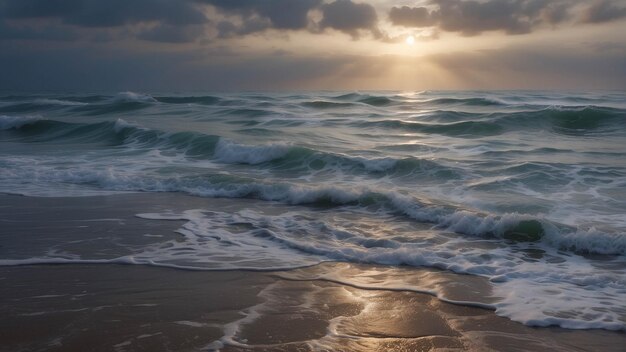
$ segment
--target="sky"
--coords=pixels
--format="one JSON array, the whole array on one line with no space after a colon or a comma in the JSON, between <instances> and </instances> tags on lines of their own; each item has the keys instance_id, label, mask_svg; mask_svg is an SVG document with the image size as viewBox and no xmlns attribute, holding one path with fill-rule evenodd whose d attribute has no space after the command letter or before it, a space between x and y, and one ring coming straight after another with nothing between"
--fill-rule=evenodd
<instances>
[{"instance_id":1,"label":"sky","mask_svg":"<svg viewBox=\"0 0 626 352\"><path fill-rule=\"evenodd\" d=\"M0 90L57 90L98 91L111 90L160 91L412 90L465 89L559 89L563 90L626 89L626 0L424 0L402 1L374 0L0 0Z\"/></svg>"}]
</instances>

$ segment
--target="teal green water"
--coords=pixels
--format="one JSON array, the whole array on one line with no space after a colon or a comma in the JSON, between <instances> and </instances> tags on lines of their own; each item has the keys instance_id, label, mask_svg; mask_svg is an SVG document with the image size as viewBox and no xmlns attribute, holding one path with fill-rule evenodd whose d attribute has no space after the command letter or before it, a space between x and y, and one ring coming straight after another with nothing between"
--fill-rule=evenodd
<instances>
[{"instance_id":1,"label":"teal green water","mask_svg":"<svg viewBox=\"0 0 626 352\"><path fill-rule=\"evenodd\" d=\"M175 256L166 248L146 250L141 260L203 269L248 268L265 270L313 264L326 260L434 267L491 278L502 297L511 292L533 292L539 296L535 315L523 316L525 296L503 299L498 313L532 325L560 325L566 327L624 329L626 292L626 97L623 92L566 93L515 91L507 92L329 92L206 94L134 93L100 94L7 94L0 96L0 192L36 196L79 196L125 192L180 192L200 197L248 198L282 209L281 215L269 215L254 211L170 214L150 214L145 217L186 219L190 251ZM17 253L4 253L5 264L25 263L32 258ZM245 265L215 260L226 255L249 259ZM38 261L63 259L42 251ZM554 289L563 293L555 298L540 292ZM87 252L75 254L82 260L90 260ZM231 243L205 240L216 236ZM232 224L246 223L244 231Z\"/></svg>"}]
</instances>

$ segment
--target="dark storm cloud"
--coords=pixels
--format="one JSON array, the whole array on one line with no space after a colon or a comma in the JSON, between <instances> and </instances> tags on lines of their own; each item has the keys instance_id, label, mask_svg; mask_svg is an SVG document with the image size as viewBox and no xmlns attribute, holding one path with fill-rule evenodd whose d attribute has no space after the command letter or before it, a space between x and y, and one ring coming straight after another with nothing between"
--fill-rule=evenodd
<instances>
[{"instance_id":1,"label":"dark storm cloud","mask_svg":"<svg viewBox=\"0 0 626 352\"><path fill-rule=\"evenodd\" d=\"M200 8L194 3L190 1L164 0L36 0L0 0L0 16L6 19L51 18L60 18L62 23L85 27L112 27L148 21L157 21L173 25L201 24L207 21Z\"/></svg>"},{"instance_id":2,"label":"dark storm cloud","mask_svg":"<svg viewBox=\"0 0 626 352\"><path fill-rule=\"evenodd\" d=\"M528 33L531 29L532 24L531 19L533 14L529 14L525 6L522 6L527 2L511 0L510 1L502 0L492 0L487 2L469 1L443 0L436 0L439 6L438 19L440 28L445 31L458 32L467 35L473 35L478 34L484 31L497 30L502 30L509 34Z\"/></svg>"},{"instance_id":3,"label":"dark storm cloud","mask_svg":"<svg viewBox=\"0 0 626 352\"><path fill-rule=\"evenodd\" d=\"M225 14L240 16L243 20L241 24L236 24L225 20L220 22L217 27L220 37L229 37L235 35L243 35L268 29L289 30L308 30L315 33L321 33L325 29L336 29L357 38L359 30L367 30L378 36L377 22L378 18L374 7L366 3L357 3L350 0L338 0L330 2L324 2L320 0L268 0L264 1L252 0L202 0L206 3L210 4ZM319 11L323 17L319 22L315 23L308 14L315 10Z\"/></svg>"},{"instance_id":4,"label":"dark storm cloud","mask_svg":"<svg viewBox=\"0 0 626 352\"><path fill-rule=\"evenodd\" d=\"M309 24L308 15L309 11L316 8L321 4L322 0L266 0L262 1L256 0L199 0L205 3L212 5L224 12L239 15L245 18L253 17L255 15L269 20L267 27L271 27L277 29L287 29L292 30L305 29Z\"/></svg>"},{"instance_id":5,"label":"dark storm cloud","mask_svg":"<svg viewBox=\"0 0 626 352\"><path fill-rule=\"evenodd\" d=\"M409 27L426 27L434 25L437 22L435 16L425 7L417 7L413 8L406 6L394 7L389 11L389 18L394 25Z\"/></svg>"},{"instance_id":6,"label":"dark storm cloud","mask_svg":"<svg viewBox=\"0 0 626 352\"><path fill-rule=\"evenodd\" d=\"M503 31L508 34L521 34L528 33L537 27L543 25L555 25L568 20L573 16L570 12L572 6L579 4L579 0L489 0L485 1L471 0L431 0L428 7L393 7L389 13L389 18L394 25L409 27L422 27L435 26L444 31L455 32L470 36L479 34L486 31Z\"/></svg>"},{"instance_id":7,"label":"dark storm cloud","mask_svg":"<svg viewBox=\"0 0 626 352\"><path fill-rule=\"evenodd\" d=\"M626 3L622 3L621 6L616 4L614 1L606 0L598 0L584 10L581 16L581 22L590 23L599 23L611 21L626 17Z\"/></svg>"},{"instance_id":8,"label":"dark storm cloud","mask_svg":"<svg viewBox=\"0 0 626 352\"><path fill-rule=\"evenodd\" d=\"M46 40L51 36L40 30L45 27L50 28L57 26L52 32L67 32L66 38L82 39L114 35L115 31L122 33L119 37L170 43L185 43L207 38L207 32L221 38L247 35L271 29L282 31L287 30L303 30L318 34L324 33L327 28L344 32L356 39L362 31L368 31L376 37L381 37L377 27L378 18L375 9L367 3L358 3L348 0L144 0L0 0L0 22L6 29L0 39L35 39ZM206 7L213 7L217 12L217 17L210 20L206 17ZM129 28L139 24L146 28ZM23 26L22 20L26 21L30 29ZM317 13L319 17L313 18L312 13Z\"/></svg>"},{"instance_id":9,"label":"dark storm cloud","mask_svg":"<svg viewBox=\"0 0 626 352\"><path fill-rule=\"evenodd\" d=\"M364 3L355 3L350 0L338 0L334 2L322 5L321 9L324 17L320 23L320 28L332 28L349 34L354 37L358 36L358 30L370 30L376 33L377 20L378 22L376 11L371 5Z\"/></svg>"},{"instance_id":10,"label":"dark storm cloud","mask_svg":"<svg viewBox=\"0 0 626 352\"><path fill-rule=\"evenodd\" d=\"M241 24L236 24L232 22L224 20L219 22L216 27L218 33L218 37L223 38L228 38L236 36L241 36L249 34L263 31L267 29L271 28L271 24L268 19L257 17L252 17L247 19Z\"/></svg>"}]
</instances>

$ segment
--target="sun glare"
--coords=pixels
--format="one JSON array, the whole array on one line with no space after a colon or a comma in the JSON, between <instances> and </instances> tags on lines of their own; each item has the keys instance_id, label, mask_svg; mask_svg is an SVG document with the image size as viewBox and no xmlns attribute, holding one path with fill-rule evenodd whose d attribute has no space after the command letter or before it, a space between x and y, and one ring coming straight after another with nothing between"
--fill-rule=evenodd
<instances>
[{"instance_id":1,"label":"sun glare","mask_svg":"<svg viewBox=\"0 0 626 352\"><path fill-rule=\"evenodd\" d=\"M406 44L413 46L415 42L415 38L411 35L409 35L406 39L406 41L405 39Z\"/></svg>"}]
</instances>

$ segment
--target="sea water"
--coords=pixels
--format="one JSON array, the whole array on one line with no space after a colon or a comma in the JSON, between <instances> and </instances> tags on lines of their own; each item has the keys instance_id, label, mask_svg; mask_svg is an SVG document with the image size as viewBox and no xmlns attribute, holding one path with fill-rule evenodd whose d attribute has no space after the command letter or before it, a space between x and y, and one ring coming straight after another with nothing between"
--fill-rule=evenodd
<instances>
[{"instance_id":1,"label":"sea water","mask_svg":"<svg viewBox=\"0 0 626 352\"><path fill-rule=\"evenodd\" d=\"M247 199L234 209L199 208L173 212L135 214L149 221L168 219L182 220L181 239L166 239L130 249L128 253L103 258L73 245L73 252L48 249L34 256L31 250L4 252L0 265L39 263L115 263L159 265L198 270L269 270L299 268L329 261L429 268L488 278L494 289L490 297L450 301L496 309L497 314L529 325L626 330L626 92L552 92L530 91L486 92L402 92L193 93L32 94L0 93L0 192L35 197L75 197L132 192L178 192L198 197ZM365 286L437 293L437 288L395 277ZM348 275L328 273L326 279L363 286Z\"/></svg>"}]
</instances>

